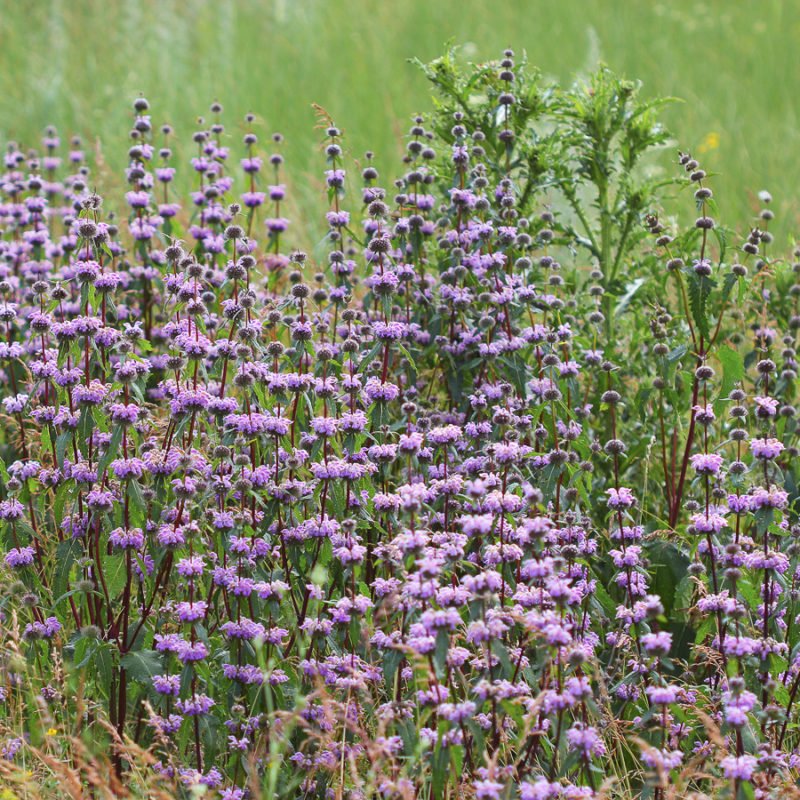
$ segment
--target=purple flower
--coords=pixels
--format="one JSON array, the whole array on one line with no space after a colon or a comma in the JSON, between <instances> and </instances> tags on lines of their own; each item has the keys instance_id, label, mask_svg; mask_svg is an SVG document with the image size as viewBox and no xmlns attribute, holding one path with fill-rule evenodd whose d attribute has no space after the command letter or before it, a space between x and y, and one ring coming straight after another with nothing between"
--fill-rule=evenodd
<instances>
[{"instance_id":1,"label":"purple flower","mask_svg":"<svg viewBox=\"0 0 800 800\"><path fill-rule=\"evenodd\" d=\"M754 398L756 405L756 416L763 418L770 418L775 416L779 405L778 400L772 397L764 396L758 396Z\"/></svg>"},{"instance_id":2,"label":"purple flower","mask_svg":"<svg viewBox=\"0 0 800 800\"><path fill-rule=\"evenodd\" d=\"M115 528L109 535L109 543L114 547L118 549L125 549L140 550L144 544L144 535L141 529L136 528L128 530L121 528Z\"/></svg>"},{"instance_id":3,"label":"purple flower","mask_svg":"<svg viewBox=\"0 0 800 800\"><path fill-rule=\"evenodd\" d=\"M672 635L668 632L653 633L645 634L641 637L642 645L647 653L651 655L662 656L668 655L672 642Z\"/></svg>"},{"instance_id":4,"label":"purple flower","mask_svg":"<svg viewBox=\"0 0 800 800\"><path fill-rule=\"evenodd\" d=\"M724 776L729 779L734 780L750 781L757 767L757 759L749 755L736 756L730 755L722 759L720 763Z\"/></svg>"},{"instance_id":5,"label":"purple flower","mask_svg":"<svg viewBox=\"0 0 800 800\"><path fill-rule=\"evenodd\" d=\"M613 509L625 509L633 507L636 501L632 491L628 488L623 487L617 490L613 488L606 490L608 496L607 505Z\"/></svg>"},{"instance_id":6,"label":"purple flower","mask_svg":"<svg viewBox=\"0 0 800 800\"><path fill-rule=\"evenodd\" d=\"M152 679L153 687L158 694L167 695L178 697L180 688L180 675L154 675Z\"/></svg>"},{"instance_id":7,"label":"purple flower","mask_svg":"<svg viewBox=\"0 0 800 800\"><path fill-rule=\"evenodd\" d=\"M29 546L19 548L15 548L9 551L5 557L5 561L10 567L17 568L27 566L33 563L35 555L34 547Z\"/></svg>"},{"instance_id":8,"label":"purple flower","mask_svg":"<svg viewBox=\"0 0 800 800\"><path fill-rule=\"evenodd\" d=\"M11 499L0 501L0 519L6 520L10 521L20 519L25 515L25 508L21 502L15 498L11 498Z\"/></svg>"},{"instance_id":9,"label":"purple flower","mask_svg":"<svg viewBox=\"0 0 800 800\"><path fill-rule=\"evenodd\" d=\"M755 458L766 460L771 460L777 458L784 449L784 445L776 439L772 438L764 438L760 439L751 439L749 443L751 452Z\"/></svg>"},{"instance_id":10,"label":"purple flower","mask_svg":"<svg viewBox=\"0 0 800 800\"><path fill-rule=\"evenodd\" d=\"M702 453L691 456L690 461L692 466L698 474L707 475L717 475L723 462L723 457L717 454Z\"/></svg>"},{"instance_id":11,"label":"purple flower","mask_svg":"<svg viewBox=\"0 0 800 800\"><path fill-rule=\"evenodd\" d=\"M206 602L202 601L195 601L193 602L182 602L177 604L175 610L175 614L178 620L183 623L193 623L202 620L205 616L208 607Z\"/></svg>"},{"instance_id":12,"label":"purple flower","mask_svg":"<svg viewBox=\"0 0 800 800\"><path fill-rule=\"evenodd\" d=\"M501 793L504 788L503 784L492 780L478 780L474 782L475 796L478 800L500 800Z\"/></svg>"},{"instance_id":13,"label":"purple flower","mask_svg":"<svg viewBox=\"0 0 800 800\"><path fill-rule=\"evenodd\" d=\"M592 726L585 726L581 723L575 723L567 732L567 740L571 749L578 752L581 756L587 759L604 755L606 751L605 746L596 728Z\"/></svg>"},{"instance_id":14,"label":"purple flower","mask_svg":"<svg viewBox=\"0 0 800 800\"><path fill-rule=\"evenodd\" d=\"M203 694L194 694L188 700L176 700L176 706L181 713L187 716L203 716L207 715L215 704L214 700L208 696Z\"/></svg>"}]
</instances>

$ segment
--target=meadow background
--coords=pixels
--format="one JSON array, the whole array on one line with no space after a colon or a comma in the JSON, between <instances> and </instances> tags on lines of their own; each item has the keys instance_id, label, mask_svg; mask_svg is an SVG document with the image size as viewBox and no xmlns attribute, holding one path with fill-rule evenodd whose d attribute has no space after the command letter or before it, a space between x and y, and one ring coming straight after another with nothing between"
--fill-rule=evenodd
<instances>
[{"instance_id":1,"label":"meadow background","mask_svg":"<svg viewBox=\"0 0 800 800\"><path fill-rule=\"evenodd\" d=\"M627 77L641 79L646 96L671 95L683 100L668 108L663 119L679 137L674 143L701 156L705 168L716 173L715 192L722 217L745 227L756 209L756 192L766 188L774 194L778 223L773 229L780 245L799 227L797 90L800 85L800 4L794 0L629 2L589 0L475 2L468 0L224 0L152 0L141 2L27 2L1 0L0 10L0 137L37 145L43 126L53 122L64 136L76 132L90 137L110 170L124 166L125 150L111 145L130 126L130 99L142 92L152 102L154 123L170 122L184 143L198 118L215 98L226 106L225 122L232 133L246 112L256 112L266 134L279 129L287 138L285 150L296 208L293 215L315 225L325 204L318 130L311 104L320 103L346 132L346 146L356 158L372 148L387 171L401 153L409 115L430 109L429 84L408 58L431 59L441 54L448 39L463 44L464 57L477 61L493 58L507 45L522 52L547 75L568 82L602 61ZM662 169L675 162L673 146L661 154Z\"/></svg>"}]
</instances>

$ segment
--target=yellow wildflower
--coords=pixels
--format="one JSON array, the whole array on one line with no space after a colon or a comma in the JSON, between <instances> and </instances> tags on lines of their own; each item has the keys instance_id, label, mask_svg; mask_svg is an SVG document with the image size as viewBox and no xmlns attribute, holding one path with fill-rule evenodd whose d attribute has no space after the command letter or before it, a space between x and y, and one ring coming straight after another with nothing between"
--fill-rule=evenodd
<instances>
[{"instance_id":1,"label":"yellow wildflower","mask_svg":"<svg viewBox=\"0 0 800 800\"><path fill-rule=\"evenodd\" d=\"M699 153L704 153L718 148L720 143L720 134L714 131L712 131L707 134L698 148Z\"/></svg>"}]
</instances>

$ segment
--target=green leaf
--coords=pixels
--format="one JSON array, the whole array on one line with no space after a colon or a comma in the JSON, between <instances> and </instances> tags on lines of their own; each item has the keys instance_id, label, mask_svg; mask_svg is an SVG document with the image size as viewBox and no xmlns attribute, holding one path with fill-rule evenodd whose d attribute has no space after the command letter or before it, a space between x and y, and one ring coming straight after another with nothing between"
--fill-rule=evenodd
<instances>
[{"instance_id":1,"label":"green leaf","mask_svg":"<svg viewBox=\"0 0 800 800\"><path fill-rule=\"evenodd\" d=\"M720 390L720 397L725 398L729 395L730 391L739 383L744 380L745 374L745 369L743 355L726 344L717 349L717 357L722 367L723 373L722 382Z\"/></svg>"},{"instance_id":2,"label":"green leaf","mask_svg":"<svg viewBox=\"0 0 800 800\"><path fill-rule=\"evenodd\" d=\"M713 616L708 616L703 622L698 629L695 638L695 644L701 644L707 637L712 635L716 628L716 618Z\"/></svg>"},{"instance_id":3,"label":"green leaf","mask_svg":"<svg viewBox=\"0 0 800 800\"><path fill-rule=\"evenodd\" d=\"M601 606L610 619L614 619L615 617L617 605L608 593L604 585L599 580L593 585L595 586L594 593Z\"/></svg>"},{"instance_id":4,"label":"green leaf","mask_svg":"<svg viewBox=\"0 0 800 800\"><path fill-rule=\"evenodd\" d=\"M445 784L446 784L449 770L449 752L447 748L438 744L432 756L432 796L435 800L439 800L443 797Z\"/></svg>"},{"instance_id":5,"label":"green leaf","mask_svg":"<svg viewBox=\"0 0 800 800\"><path fill-rule=\"evenodd\" d=\"M56 524L60 525L63 519L63 511L67 498L71 493L71 486L65 482L60 485L56 493L53 509L53 517Z\"/></svg>"},{"instance_id":6,"label":"green leaf","mask_svg":"<svg viewBox=\"0 0 800 800\"><path fill-rule=\"evenodd\" d=\"M690 309L695 325L700 334L707 340L710 333L706 305L709 294L715 283L707 277L697 275L692 269L686 271Z\"/></svg>"},{"instance_id":7,"label":"green leaf","mask_svg":"<svg viewBox=\"0 0 800 800\"><path fill-rule=\"evenodd\" d=\"M685 615L691 606L691 602L694 590L694 584L689 576L685 575L680 581L675 588L673 603L673 614L676 615L678 614Z\"/></svg>"},{"instance_id":8,"label":"green leaf","mask_svg":"<svg viewBox=\"0 0 800 800\"><path fill-rule=\"evenodd\" d=\"M385 402L378 400L370 413L371 426L373 430L377 430L383 425L389 423L389 417L387 405Z\"/></svg>"},{"instance_id":9,"label":"green leaf","mask_svg":"<svg viewBox=\"0 0 800 800\"><path fill-rule=\"evenodd\" d=\"M41 446L43 450L49 452L52 448L51 436L50 435L49 424L42 427L41 432Z\"/></svg>"},{"instance_id":10,"label":"green leaf","mask_svg":"<svg viewBox=\"0 0 800 800\"><path fill-rule=\"evenodd\" d=\"M70 429L58 435L56 442L56 456L59 468L63 469L65 454L67 446L72 438L73 433Z\"/></svg>"},{"instance_id":11,"label":"green leaf","mask_svg":"<svg viewBox=\"0 0 800 800\"><path fill-rule=\"evenodd\" d=\"M338 519L345 513L345 490L342 482L337 480L332 480L328 482L328 494L331 507L331 512L334 517Z\"/></svg>"},{"instance_id":12,"label":"green leaf","mask_svg":"<svg viewBox=\"0 0 800 800\"><path fill-rule=\"evenodd\" d=\"M396 342L395 345L400 352L408 361L412 370L417 373L417 368L415 362L413 358L405 346L400 342Z\"/></svg>"},{"instance_id":13,"label":"green leaf","mask_svg":"<svg viewBox=\"0 0 800 800\"><path fill-rule=\"evenodd\" d=\"M94 653L94 670L93 675L95 687L106 696L111 685L111 677L113 665L113 661L110 644L106 642L99 642Z\"/></svg>"},{"instance_id":14,"label":"green leaf","mask_svg":"<svg viewBox=\"0 0 800 800\"><path fill-rule=\"evenodd\" d=\"M358 365L357 370L359 372L363 372L369 365L381 349L383 347L383 343L379 340L366 355L361 360Z\"/></svg>"},{"instance_id":15,"label":"green leaf","mask_svg":"<svg viewBox=\"0 0 800 800\"><path fill-rule=\"evenodd\" d=\"M671 615L675 593L673 587L677 586L687 574L689 560L673 543L661 541L655 541L647 545L647 552L651 562L651 585L655 593L661 596L667 616Z\"/></svg>"},{"instance_id":16,"label":"green leaf","mask_svg":"<svg viewBox=\"0 0 800 800\"><path fill-rule=\"evenodd\" d=\"M508 369L510 381L516 390L520 395L524 396L526 391L526 383L531 377L530 365L523 359L515 355L510 357L502 362ZM460 363L456 368L460 374L463 368Z\"/></svg>"},{"instance_id":17,"label":"green leaf","mask_svg":"<svg viewBox=\"0 0 800 800\"><path fill-rule=\"evenodd\" d=\"M739 278L735 273L731 272L726 274L723 282L723 286L721 290L721 294L723 302L727 302L733 288L739 280Z\"/></svg>"},{"instance_id":18,"label":"green leaf","mask_svg":"<svg viewBox=\"0 0 800 800\"><path fill-rule=\"evenodd\" d=\"M751 609L757 609L761 601L760 594L758 589L754 587L752 583L748 580L742 580L737 583L737 589L738 593L745 601Z\"/></svg>"},{"instance_id":19,"label":"green leaf","mask_svg":"<svg viewBox=\"0 0 800 800\"><path fill-rule=\"evenodd\" d=\"M436 667L437 675L442 679L446 674L446 660L450 642L449 632L445 629L441 628L437 631L435 651L433 660Z\"/></svg>"},{"instance_id":20,"label":"green leaf","mask_svg":"<svg viewBox=\"0 0 800 800\"><path fill-rule=\"evenodd\" d=\"M85 442L88 440L95 425L94 417L91 408L85 407L81 413L78 426L79 440Z\"/></svg>"},{"instance_id":21,"label":"green leaf","mask_svg":"<svg viewBox=\"0 0 800 800\"><path fill-rule=\"evenodd\" d=\"M126 486L129 493L129 508L131 527L143 527L145 521L146 505L141 493L141 487L136 479L127 482Z\"/></svg>"},{"instance_id":22,"label":"green leaf","mask_svg":"<svg viewBox=\"0 0 800 800\"><path fill-rule=\"evenodd\" d=\"M55 598L59 598L69 591L69 580L72 566L77 558L79 558L82 552L82 545L80 541L74 539L70 539L60 543L57 548L56 553L56 572L53 584L53 593Z\"/></svg>"},{"instance_id":23,"label":"green leaf","mask_svg":"<svg viewBox=\"0 0 800 800\"><path fill-rule=\"evenodd\" d=\"M688 351L687 345L680 345L671 351L670 351L666 357L669 363L673 363L681 359Z\"/></svg>"},{"instance_id":24,"label":"green leaf","mask_svg":"<svg viewBox=\"0 0 800 800\"><path fill-rule=\"evenodd\" d=\"M383 666L387 693L391 695L393 688L395 675L403 657L402 651L394 649L387 649L384 655Z\"/></svg>"},{"instance_id":25,"label":"green leaf","mask_svg":"<svg viewBox=\"0 0 800 800\"><path fill-rule=\"evenodd\" d=\"M115 457L119 449L123 434L123 426L117 424L105 452L98 462L97 475L99 480L101 480L109 464Z\"/></svg>"},{"instance_id":26,"label":"green leaf","mask_svg":"<svg viewBox=\"0 0 800 800\"><path fill-rule=\"evenodd\" d=\"M103 561L105 583L108 590L109 594L112 599L119 595L123 589L127 579L126 558L124 554L116 553L110 556L104 556Z\"/></svg>"},{"instance_id":27,"label":"green leaf","mask_svg":"<svg viewBox=\"0 0 800 800\"><path fill-rule=\"evenodd\" d=\"M162 656L157 651L151 650L137 650L126 653L121 659L120 664L133 679L144 684L150 685L153 675L161 673L163 669Z\"/></svg>"},{"instance_id":28,"label":"green leaf","mask_svg":"<svg viewBox=\"0 0 800 800\"><path fill-rule=\"evenodd\" d=\"M626 292L621 298L615 309L615 315L619 316L625 312L634 296L637 292L644 284L647 278L641 277L632 281L626 288Z\"/></svg>"}]
</instances>

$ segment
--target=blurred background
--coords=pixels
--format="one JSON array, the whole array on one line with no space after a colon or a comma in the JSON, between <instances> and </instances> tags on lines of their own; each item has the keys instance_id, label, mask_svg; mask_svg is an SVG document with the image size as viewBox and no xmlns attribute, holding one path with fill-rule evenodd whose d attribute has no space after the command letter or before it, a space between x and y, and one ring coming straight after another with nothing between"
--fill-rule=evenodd
<instances>
[{"instance_id":1,"label":"blurred background","mask_svg":"<svg viewBox=\"0 0 800 800\"><path fill-rule=\"evenodd\" d=\"M743 228L751 222L759 189L772 191L779 220L774 232L785 242L800 221L797 198L799 129L796 97L800 86L800 2L796 0L668 0L558 0L509 0L485 2L470 0L167 0L54 0L0 0L0 137L37 145L44 126L53 123L64 137L79 132L99 153L108 170L124 165L132 98L143 93L151 102L154 123L170 122L185 143L213 99L225 105L225 121L237 144L245 112L258 114L262 141L275 130L284 133L290 183L304 216L323 207L321 137L311 104L320 103L346 132L346 146L355 157L372 148L385 174L394 174L411 114L431 108L428 82L408 58L429 60L441 54L449 40L462 44L464 57L476 61L498 57L504 46L523 52L547 75L568 83L603 61L620 74L643 81L645 96L671 95L681 99L663 117L678 146L693 152L708 171L720 174L713 184L723 221ZM664 151L660 167L673 170L675 148Z\"/></svg>"}]
</instances>

